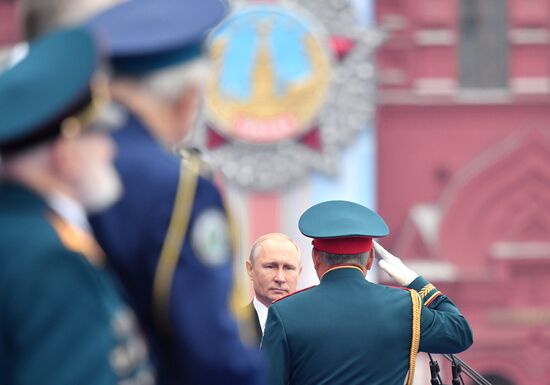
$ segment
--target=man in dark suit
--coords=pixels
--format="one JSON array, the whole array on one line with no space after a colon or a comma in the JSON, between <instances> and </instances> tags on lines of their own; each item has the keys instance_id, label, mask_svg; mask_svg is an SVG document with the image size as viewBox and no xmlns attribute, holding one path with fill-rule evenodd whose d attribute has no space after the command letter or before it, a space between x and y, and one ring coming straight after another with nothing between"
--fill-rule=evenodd
<instances>
[{"instance_id":1,"label":"man in dark suit","mask_svg":"<svg viewBox=\"0 0 550 385\"><path fill-rule=\"evenodd\" d=\"M416 353L420 351L439 353L456 353L467 349L472 343L472 335L469 325L453 303L423 278L406 267L399 259L374 243L380 261L378 265L401 285L406 286L406 290L374 284L364 278L374 261L373 238L388 235L388 229L383 220L375 213L360 205L345 201L329 201L311 207L300 217L299 226L302 233L313 239L312 259L321 283L317 286L284 298L271 305L261 349L269 359L269 385L403 385L409 369L408 385L412 383Z\"/></svg>"},{"instance_id":2,"label":"man in dark suit","mask_svg":"<svg viewBox=\"0 0 550 385\"><path fill-rule=\"evenodd\" d=\"M247 311L253 314L258 345L261 340L265 326L268 309L272 302L295 291L302 268L300 261L300 251L295 242L285 234L277 233L270 233L257 238L252 247L246 265L248 275L253 285L254 293L254 299L247 307Z\"/></svg>"},{"instance_id":3,"label":"man in dark suit","mask_svg":"<svg viewBox=\"0 0 550 385\"><path fill-rule=\"evenodd\" d=\"M263 335L263 331L258 314L258 312L255 307L254 304L254 300L248 304L244 307L244 309L247 313L252 315L253 324L254 328L254 337L258 347L260 346L261 340ZM268 308L266 306L266 318L267 316L267 310ZM264 326L265 328L265 324L264 322Z\"/></svg>"}]
</instances>

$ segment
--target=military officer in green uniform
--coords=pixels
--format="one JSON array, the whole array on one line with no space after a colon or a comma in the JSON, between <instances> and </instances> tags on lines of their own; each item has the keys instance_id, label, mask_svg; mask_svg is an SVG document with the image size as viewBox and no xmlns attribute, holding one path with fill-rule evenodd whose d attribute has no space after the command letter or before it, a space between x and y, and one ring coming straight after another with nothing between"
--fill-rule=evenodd
<instances>
[{"instance_id":1,"label":"military officer in green uniform","mask_svg":"<svg viewBox=\"0 0 550 385\"><path fill-rule=\"evenodd\" d=\"M118 291L118 286L107 271L101 250L90 234L85 211L100 210L114 202L120 194L120 182L112 164L114 146L105 134L92 129L92 119L102 98L97 88L92 86L92 79L99 63L98 52L91 36L82 29L69 29L55 32L33 43L26 57L12 68L0 75L0 371L0 383L4 385L74 385L155 384L155 377L148 360L148 349L137 329L134 315L124 304Z\"/></svg>"},{"instance_id":2,"label":"military officer in green uniform","mask_svg":"<svg viewBox=\"0 0 550 385\"><path fill-rule=\"evenodd\" d=\"M472 345L472 333L467 322L453 303L423 278L405 266L401 261L374 242L373 238L387 236L388 228L378 215L365 207L348 201L327 201L311 207L300 217L299 228L305 236L313 238L313 263L320 281L319 285L282 298L270 306L265 332L261 347L270 362L268 385L402 385L408 376L408 384L412 383L416 353L420 351L438 353L458 353ZM375 284L364 278L374 262L375 248L379 266L405 288L396 288Z\"/></svg>"}]
</instances>

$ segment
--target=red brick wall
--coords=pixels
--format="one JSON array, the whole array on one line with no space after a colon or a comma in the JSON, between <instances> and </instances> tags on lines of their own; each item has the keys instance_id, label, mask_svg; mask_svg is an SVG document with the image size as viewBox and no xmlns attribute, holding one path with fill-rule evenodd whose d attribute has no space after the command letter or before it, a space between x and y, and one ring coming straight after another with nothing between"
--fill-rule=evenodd
<instances>
[{"instance_id":1,"label":"red brick wall","mask_svg":"<svg viewBox=\"0 0 550 385\"><path fill-rule=\"evenodd\" d=\"M19 41L21 34L20 36L19 22L18 24L16 1L8 0L0 0L0 48L2 47L9 46Z\"/></svg>"},{"instance_id":2,"label":"red brick wall","mask_svg":"<svg viewBox=\"0 0 550 385\"><path fill-rule=\"evenodd\" d=\"M511 380L516 385L548 385L550 376L550 279L550 31L550 0L507 0L508 31L507 40L508 88L490 92L480 89L468 94L459 85L459 65L458 0L376 0L377 22L391 33L378 52L380 95L377 113L378 176L378 210L390 226L391 234L383 243L412 264L421 260L451 265L456 274L447 280L438 280L438 272L433 273L432 282L457 303L472 325L474 333L474 346L461 356L475 368L486 374L498 374ZM432 208L438 215L435 220L422 227L416 209Z\"/></svg>"}]
</instances>

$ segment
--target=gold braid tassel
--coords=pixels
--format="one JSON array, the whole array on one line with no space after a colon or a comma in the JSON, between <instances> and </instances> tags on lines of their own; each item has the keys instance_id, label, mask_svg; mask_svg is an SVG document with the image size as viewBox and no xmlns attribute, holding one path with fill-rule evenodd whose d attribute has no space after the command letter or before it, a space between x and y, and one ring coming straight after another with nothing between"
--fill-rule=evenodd
<instances>
[{"instance_id":1,"label":"gold braid tassel","mask_svg":"<svg viewBox=\"0 0 550 385\"><path fill-rule=\"evenodd\" d=\"M156 324L166 335L170 333L170 313L169 309L170 299L170 294L174 275L179 259L180 254L188 228L196 190L200 165L200 159L197 157L190 157L187 164L182 161L180 168L180 175L178 188L171 219L157 266L154 278L153 289L153 313Z\"/></svg>"},{"instance_id":2,"label":"gold braid tassel","mask_svg":"<svg viewBox=\"0 0 550 385\"><path fill-rule=\"evenodd\" d=\"M412 385L414 380L414 376L415 370L416 360L419 347L420 337L420 320L422 305L422 300L418 292L414 290L410 290L410 292L412 303L412 333L410 353L409 369L409 373L407 381L407 385Z\"/></svg>"}]
</instances>

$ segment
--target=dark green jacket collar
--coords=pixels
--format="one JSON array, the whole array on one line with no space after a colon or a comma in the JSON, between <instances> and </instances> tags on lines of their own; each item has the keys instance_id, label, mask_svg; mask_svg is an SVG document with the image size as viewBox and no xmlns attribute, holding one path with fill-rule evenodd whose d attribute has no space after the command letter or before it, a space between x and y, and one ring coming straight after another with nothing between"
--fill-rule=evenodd
<instances>
[{"instance_id":1,"label":"dark green jacket collar","mask_svg":"<svg viewBox=\"0 0 550 385\"><path fill-rule=\"evenodd\" d=\"M9 180L0 180L0 204L5 203L12 207L14 206L23 207L31 211L45 209L48 207L46 202L38 193L19 183Z\"/></svg>"},{"instance_id":2,"label":"dark green jacket collar","mask_svg":"<svg viewBox=\"0 0 550 385\"><path fill-rule=\"evenodd\" d=\"M346 280L365 280L365 276L359 268L353 266L349 266L345 265L346 266L341 266L335 267L328 271L324 273L324 274L321 278L321 284L345 279Z\"/></svg>"}]
</instances>

